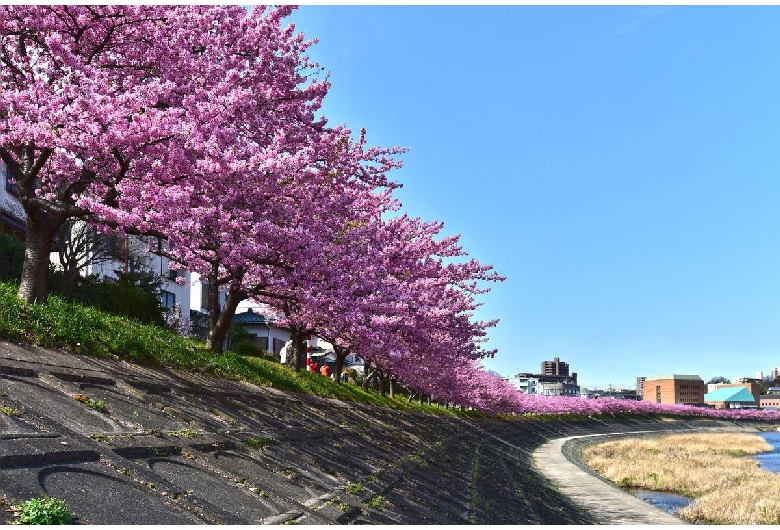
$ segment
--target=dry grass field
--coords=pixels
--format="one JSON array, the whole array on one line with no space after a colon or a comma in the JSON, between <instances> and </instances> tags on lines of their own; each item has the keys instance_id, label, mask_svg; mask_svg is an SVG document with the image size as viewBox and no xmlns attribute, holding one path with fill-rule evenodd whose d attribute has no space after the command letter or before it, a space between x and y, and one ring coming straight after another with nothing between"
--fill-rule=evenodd
<instances>
[{"instance_id":1,"label":"dry grass field","mask_svg":"<svg viewBox=\"0 0 780 530\"><path fill-rule=\"evenodd\" d=\"M603 476L623 487L678 493L696 499L693 503L677 512L678 516L688 521L709 524L780 524L780 476L761 469L755 461L745 456L768 451L773 448L759 436L746 433L708 433L704 434L677 434L659 437L613 441L587 447L583 451L583 462Z\"/></svg>"}]
</instances>

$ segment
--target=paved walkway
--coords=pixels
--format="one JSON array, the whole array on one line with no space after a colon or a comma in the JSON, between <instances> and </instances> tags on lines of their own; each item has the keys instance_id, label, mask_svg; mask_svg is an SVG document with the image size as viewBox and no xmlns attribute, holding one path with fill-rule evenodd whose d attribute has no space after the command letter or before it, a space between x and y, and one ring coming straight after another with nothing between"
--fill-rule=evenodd
<instances>
[{"instance_id":1,"label":"paved walkway","mask_svg":"<svg viewBox=\"0 0 780 530\"><path fill-rule=\"evenodd\" d=\"M584 471L565 457L561 450L567 441L581 436L572 436L551 441L536 449L533 455L534 464L560 491L578 505L584 508L602 524L613 525L682 525L687 523Z\"/></svg>"}]
</instances>

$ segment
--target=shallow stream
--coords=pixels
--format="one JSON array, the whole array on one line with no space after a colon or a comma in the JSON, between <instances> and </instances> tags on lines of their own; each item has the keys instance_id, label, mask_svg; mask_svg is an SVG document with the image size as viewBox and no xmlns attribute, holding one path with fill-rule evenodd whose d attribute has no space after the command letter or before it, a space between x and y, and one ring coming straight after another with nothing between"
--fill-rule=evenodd
<instances>
[{"instance_id":1,"label":"shallow stream","mask_svg":"<svg viewBox=\"0 0 780 530\"><path fill-rule=\"evenodd\" d=\"M655 506L671 514L691 503L693 499L680 495L672 493L654 491L637 488L628 490L632 494L638 498Z\"/></svg>"}]
</instances>

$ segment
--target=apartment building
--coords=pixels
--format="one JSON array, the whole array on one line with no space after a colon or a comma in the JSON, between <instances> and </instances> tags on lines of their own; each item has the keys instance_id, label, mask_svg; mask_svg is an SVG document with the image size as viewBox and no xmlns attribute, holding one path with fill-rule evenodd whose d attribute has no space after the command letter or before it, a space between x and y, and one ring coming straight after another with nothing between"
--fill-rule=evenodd
<instances>
[{"instance_id":1,"label":"apartment building","mask_svg":"<svg viewBox=\"0 0 780 530\"><path fill-rule=\"evenodd\" d=\"M560 376L569 376L569 364L561 361L557 356L551 361L542 361L541 366L541 374L545 375Z\"/></svg>"},{"instance_id":2,"label":"apartment building","mask_svg":"<svg viewBox=\"0 0 780 530\"><path fill-rule=\"evenodd\" d=\"M541 373L537 374L529 373L518 373L515 377L517 381L516 385L522 392L535 395L556 396L580 396L580 388L577 382L577 372L570 373L569 364L561 361L557 356L551 361L543 361L541 364Z\"/></svg>"}]
</instances>

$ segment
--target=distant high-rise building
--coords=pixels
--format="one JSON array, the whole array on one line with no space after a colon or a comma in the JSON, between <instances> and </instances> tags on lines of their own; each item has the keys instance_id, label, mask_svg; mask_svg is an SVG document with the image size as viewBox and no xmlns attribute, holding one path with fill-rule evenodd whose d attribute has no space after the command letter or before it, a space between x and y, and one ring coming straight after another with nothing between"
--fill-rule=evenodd
<instances>
[{"instance_id":1,"label":"distant high-rise building","mask_svg":"<svg viewBox=\"0 0 780 530\"><path fill-rule=\"evenodd\" d=\"M636 393L640 400L641 400L643 396L644 384L646 377L642 376L636 378Z\"/></svg>"},{"instance_id":2,"label":"distant high-rise building","mask_svg":"<svg viewBox=\"0 0 780 530\"><path fill-rule=\"evenodd\" d=\"M569 367L568 363L561 362L557 356L551 361L542 361L541 366L541 374L547 375L564 376L569 376Z\"/></svg>"},{"instance_id":3,"label":"distant high-rise building","mask_svg":"<svg viewBox=\"0 0 780 530\"><path fill-rule=\"evenodd\" d=\"M577 372L570 373L568 363L562 362L556 356L553 361L543 361L541 364L541 373L537 374L525 373L520 373L516 375L518 387L524 392L530 394L553 396L580 396L580 388L577 383Z\"/></svg>"},{"instance_id":4,"label":"distant high-rise building","mask_svg":"<svg viewBox=\"0 0 780 530\"><path fill-rule=\"evenodd\" d=\"M780 367L773 367L771 373L772 377L772 381L773 380L780 378Z\"/></svg>"}]
</instances>

